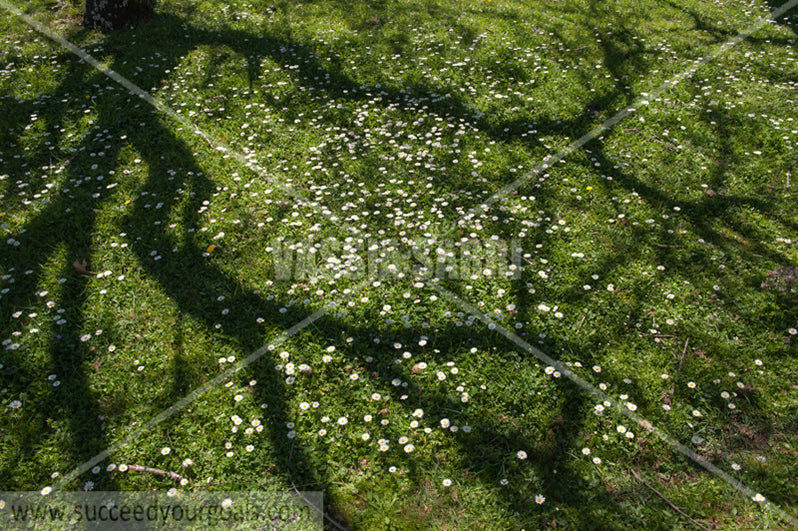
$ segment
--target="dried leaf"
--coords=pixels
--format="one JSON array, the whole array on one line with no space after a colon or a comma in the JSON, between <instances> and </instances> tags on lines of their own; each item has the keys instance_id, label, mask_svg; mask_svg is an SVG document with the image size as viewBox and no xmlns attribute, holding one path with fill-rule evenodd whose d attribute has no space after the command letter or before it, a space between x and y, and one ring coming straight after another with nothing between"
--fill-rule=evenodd
<instances>
[{"instance_id":1,"label":"dried leaf","mask_svg":"<svg viewBox=\"0 0 798 531\"><path fill-rule=\"evenodd\" d=\"M651 431L653 430L653 426L650 422L646 420L642 420L640 423L640 425L644 428L649 431Z\"/></svg>"},{"instance_id":2,"label":"dried leaf","mask_svg":"<svg viewBox=\"0 0 798 531\"><path fill-rule=\"evenodd\" d=\"M81 262L77 260L74 261L73 266L77 273L82 274L91 274L87 269L87 263L85 259L84 258Z\"/></svg>"}]
</instances>

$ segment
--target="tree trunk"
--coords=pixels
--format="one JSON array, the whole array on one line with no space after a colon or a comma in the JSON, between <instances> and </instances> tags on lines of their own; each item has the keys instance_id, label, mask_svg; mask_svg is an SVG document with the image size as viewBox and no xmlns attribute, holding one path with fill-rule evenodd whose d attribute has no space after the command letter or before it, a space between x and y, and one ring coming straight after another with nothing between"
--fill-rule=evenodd
<instances>
[{"instance_id":1,"label":"tree trunk","mask_svg":"<svg viewBox=\"0 0 798 531\"><path fill-rule=\"evenodd\" d=\"M151 18L154 14L154 0L86 0L85 5L83 25L89 28L96 28L102 30L111 30L120 28L129 23L138 20Z\"/></svg>"}]
</instances>

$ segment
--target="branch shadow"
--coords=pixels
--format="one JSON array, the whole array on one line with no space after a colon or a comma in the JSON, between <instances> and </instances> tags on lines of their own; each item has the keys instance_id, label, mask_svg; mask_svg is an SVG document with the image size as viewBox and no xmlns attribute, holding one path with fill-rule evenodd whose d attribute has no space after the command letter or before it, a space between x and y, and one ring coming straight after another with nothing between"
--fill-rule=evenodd
<instances>
[{"instance_id":1,"label":"branch shadow","mask_svg":"<svg viewBox=\"0 0 798 531\"><path fill-rule=\"evenodd\" d=\"M245 283L208 260L192 232L200 225L199 207L216 189L191 150L154 116L146 128L132 128L136 119L106 111L100 115L97 130L126 130L131 145L149 166L146 180L124 221L125 232L140 265L176 305L182 315L190 316L211 330L217 323L198 294L230 293L229 306L243 309L239 323L223 328L221 332L243 352L259 349L266 339L262 327L254 325L255 317L264 318L267 324L284 330L310 314L300 309L282 315ZM529 130L526 121L495 121L489 118L474 118L474 108L466 98L456 96L440 101L438 97L446 88L422 81L408 87L387 80L381 86L365 87L316 58L312 48L289 38L253 34L238 30L213 31L187 26L183 18L163 13L147 27L157 27L162 39L164 69L178 68L181 58L197 45L225 46L246 58L250 87L257 82L262 58L300 63L294 74L299 82L336 99L360 100L380 93L384 106L396 105L411 113L426 105L429 113L476 122L481 130L496 141L525 143L521 136ZM509 448L534 448L529 457L538 463L541 476L562 503L578 507L586 505L585 493L595 487L584 482L579 472L566 467L567 456L579 450L574 446L582 430L581 391L564 383L565 401L554 411L564 419L551 429L553 439L544 443L510 430L497 419L484 419L476 431L479 439L462 447L462 454L469 466L485 484L500 474L502 457ZM17 272L35 257L48 256L58 245L66 245L67 265L84 256L91 247L91 231L96 221L91 213L76 214L72 233L53 236L52 224L82 198L62 195L29 222L21 239L25 254L8 259ZM617 87L590 100L579 115L569 120L544 120L535 126L540 133L579 137L591 130L600 115L619 104L628 105L636 96L626 87ZM647 72L642 50L628 29L602 39L606 65L617 79ZM50 354L55 374L65 374L62 388L93 403L88 374L73 369L88 361L89 354L51 345ZM68 420L77 446L88 437L92 444L75 449L76 461L97 453L107 436L90 435L102 431L97 408L74 407L61 415ZM619 170L607 170L615 165L597 141L585 147L618 186L637 192L654 205L675 206L677 201L657 188ZM724 212L736 201L761 209L766 206L747 198L712 198L683 212L698 235L719 246L731 245L703 223L706 212ZM291 453L276 463L281 474L301 484L327 486L330 480L307 465L314 460L300 442L295 442ZM272 445L279 448L285 444L282 434L292 415L285 398L275 394L260 394L259 398L270 401ZM201 383L178 356L173 359L171 388L164 399L181 397L185 391ZM163 82L162 72L136 74L135 63L120 63L129 53L122 50L115 59L114 69L150 90ZM162 218L146 204L153 196L163 200L163 212L180 209L184 223L176 231L167 231L158 223ZM507 509L538 525L530 501L508 493L502 497ZM596 494L602 502L633 523L635 519L617 503L617 496L606 488ZM61 300L86 304L86 282L82 280L71 285ZM621 253L604 255L599 270L609 272L621 268L626 263ZM130 49L125 31L108 35L104 45L119 50ZM280 389L283 384L273 370L258 372L259 379L265 379L264 389ZM68 87L88 74L85 65L73 69L61 87ZM80 315L64 341L64 345L79 345ZM175 160L188 178L180 184L169 177ZM759 237L755 230L731 219L734 228L751 239ZM177 186L191 191L191 198L182 206L177 206ZM326 316L317 328L342 329L344 325ZM26 300L3 298L3 306L26 307L33 298ZM154 261L152 251L174 249L166 260ZM55 125L62 123L65 115L56 112L44 118ZM16 384L21 389L33 383L36 375L30 374ZM118 160L120 148L117 144L106 154L109 160ZM465 341L468 336L449 330L450 341ZM347 334L365 336L369 330L346 327ZM99 199L84 199L95 206L113 196L107 193ZM599 362L589 351L580 352L588 363ZM274 102L275 107L287 106L290 110L290 97ZM575 289L565 297L572 300L586 296ZM30 292L40 279L36 274L29 276ZM178 345L184 342L179 325L174 340ZM121 103L121 97L105 104L106 110ZM395 374L385 375L380 378L387 387ZM331 514L344 514L345 509L331 506ZM442 408L457 406L442 397ZM170 153L168 164L160 157L164 150ZM767 258L776 261L783 257L771 252ZM404 344L413 336L396 336ZM188 32L189 39L170 38ZM338 125L348 124L346 117L340 116ZM517 72L509 68L503 75L514 76ZM547 201L545 192L541 191L541 205ZM585 170L596 174L595 168L586 166ZM409 372L398 373L409 380ZM34 457L30 450L22 458ZM521 361L532 364L531 356Z\"/></svg>"}]
</instances>

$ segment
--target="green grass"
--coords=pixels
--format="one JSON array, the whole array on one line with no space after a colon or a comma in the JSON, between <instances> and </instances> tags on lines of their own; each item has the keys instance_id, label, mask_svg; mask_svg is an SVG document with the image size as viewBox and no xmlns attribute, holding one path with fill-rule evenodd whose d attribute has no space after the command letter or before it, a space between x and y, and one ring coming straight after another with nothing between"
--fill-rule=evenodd
<instances>
[{"instance_id":1,"label":"green grass","mask_svg":"<svg viewBox=\"0 0 798 531\"><path fill-rule=\"evenodd\" d=\"M635 473L702 526L726 529L785 528L791 524L674 451L672 447L610 408L596 415L597 399L510 341L438 291L450 290L621 403L634 402L638 414L795 517L798 401L796 394L798 211L795 204L798 130L795 13L763 28L664 92L663 84L776 8L760 2L637 2L373 1L160 2L156 19L107 34L82 30L79 3L26 2L23 9L187 119L179 123L4 11L0 17L0 246L0 400L0 490L40 490L128 435L129 443L64 488L104 490L323 490L328 517L349 529L690 528L694 524L637 479ZM139 427L266 344L264 355L150 430ZM609 130L540 170L538 165L630 105L637 110ZM454 253L433 277L400 264L439 247ZM462 266L463 247L483 249L494 235L500 268L479 254L473 267ZM121 463L178 472L190 481L181 487L162 475L118 470ZM290 279L279 278L287 247L302 265ZM524 175L529 179L486 210L479 205ZM335 300L336 306L288 338L283 333ZM519 247L516 276L504 274L513 247ZM368 278L380 252L385 278ZM267 173L253 171L241 156L260 164Z\"/></svg>"}]
</instances>

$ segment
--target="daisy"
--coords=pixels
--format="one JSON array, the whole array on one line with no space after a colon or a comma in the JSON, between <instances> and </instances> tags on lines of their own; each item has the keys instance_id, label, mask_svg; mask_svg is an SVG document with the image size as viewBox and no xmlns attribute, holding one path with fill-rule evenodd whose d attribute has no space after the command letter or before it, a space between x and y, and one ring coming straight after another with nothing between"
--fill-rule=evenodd
<instances>
[{"instance_id":1,"label":"daisy","mask_svg":"<svg viewBox=\"0 0 798 531\"><path fill-rule=\"evenodd\" d=\"M444 487L448 487L451 486L452 482L450 479L444 479L442 483Z\"/></svg>"},{"instance_id":2,"label":"daisy","mask_svg":"<svg viewBox=\"0 0 798 531\"><path fill-rule=\"evenodd\" d=\"M522 450L519 450L517 453L517 458L521 460L525 460L528 456L526 452Z\"/></svg>"},{"instance_id":3,"label":"daisy","mask_svg":"<svg viewBox=\"0 0 798 531\"><path fill-rule=\"evenodd\" d=\"M542 495L541 494L538 494L535 496L535 500L537 504L542 504L544 503L546 498Z\"/></svg>"}]
</instances>

